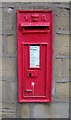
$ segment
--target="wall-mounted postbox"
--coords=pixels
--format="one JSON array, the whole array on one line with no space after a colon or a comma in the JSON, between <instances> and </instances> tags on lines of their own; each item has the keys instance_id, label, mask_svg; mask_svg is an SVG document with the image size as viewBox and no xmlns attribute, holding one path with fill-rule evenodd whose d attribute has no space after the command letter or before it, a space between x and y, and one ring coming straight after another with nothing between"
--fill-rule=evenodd
<instances>
[{"instance_id":1,"label":"wall-mounted postbox","mask_svg":"<svg viewBox=\"0 0 71 120\"><path fill-rule=\"evenodd\" d=\"M53 50L52 46L53 36L53 30L52 32L53 27L52 27L53 22L52 17L53 19L53 14L52 10L47 11L37 10L18 10L17 13L17 24L18 48L18 98L19 102L51 102L51 98L52 80L52 58Z\"/></svg>"}]
</instances>

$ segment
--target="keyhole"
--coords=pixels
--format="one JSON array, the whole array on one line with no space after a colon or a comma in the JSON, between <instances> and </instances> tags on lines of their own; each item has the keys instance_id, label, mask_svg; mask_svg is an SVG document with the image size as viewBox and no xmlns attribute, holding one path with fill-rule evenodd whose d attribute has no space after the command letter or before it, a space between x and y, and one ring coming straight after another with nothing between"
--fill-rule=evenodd
<instances>
[{"instance_id":1,"label":"keyhole","mask_svg":"<svg viewBox=\"0 0 71 120\"><path fill-rule=\"evenodd\" d=\"M33 76L31 75L33 74L29 73L29 77Z\"/></svg>"}]
</instances>

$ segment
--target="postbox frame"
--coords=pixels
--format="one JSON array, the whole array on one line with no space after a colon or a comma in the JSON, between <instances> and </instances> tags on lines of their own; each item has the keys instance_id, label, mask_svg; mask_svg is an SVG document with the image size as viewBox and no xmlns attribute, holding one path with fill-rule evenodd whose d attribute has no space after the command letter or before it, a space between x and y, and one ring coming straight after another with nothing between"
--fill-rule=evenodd
<instances>
[{"instance_id":1,"label":"postbox frame","mask_svg":"<svg viewBox=\"0 0 71 120\"><path fill-rule=\"evenodd\" d=\"M17 34L18 38L17 36L18 42L17 41L18 45L18 55L17 53L18 57L18 101L21 102L51 102L52 100L52 96L51 98L52 94L52 65L53 51L53 10L18 10L17 13ZM47 12L51 13L51 17L52 15L51 20L51 26L50 24L51 30L51 35L52 43L50 44L52 44L49 50L51 54L49 57L49 53L47 56L47 59L48 57L50 62L47 61L47 67L49 70L49 72L47 71L46 70L47 74L46 79L47 77L46 82L46 86L47 84L46 91L46 97L38 97L38 99L35 95L34 98L26 97L26 100L24 95L24 99L23 96L23 86L22 88L23 80L23 69L22 64L20 64L22 56L21 49L24 49L23 48L23 45L28 44L26 45L34 44L32 45L37 44L35 45L39 44L42 45L40 44L45 44L47 47L48 45L47 41L46 43L42 42L44 43L39 42L37 43L31 43L33 42L30 43L26 42L28 43L23 42L21 43L20 41L20 36L21 36L18 29L19 29L18 24L19 14L26 12L24 13L30 12L35 13L36 11L36 13L40 12L38 13L43 12L49 13ZM47 48L47 53L48 53L48 49ZM22 48L21 47L21 45L22 43ZM51 66L48 65L49 63L50 65ZM50 79L50 80L47 79L51 78Z\"/></svg>"}]
</instances>

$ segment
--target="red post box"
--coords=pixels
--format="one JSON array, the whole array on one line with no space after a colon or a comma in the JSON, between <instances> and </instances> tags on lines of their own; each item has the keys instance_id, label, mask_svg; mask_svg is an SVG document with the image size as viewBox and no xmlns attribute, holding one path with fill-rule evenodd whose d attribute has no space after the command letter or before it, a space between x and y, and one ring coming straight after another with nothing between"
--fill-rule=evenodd
<instances>
[{"instance_id":1,"label":"red post box","mask_svg":"<svg viewBox=\"0 0 71 120\"><path fill-rule=\"evenodd\" d=\"M18 45L18 101L21 102L51 102L51 98L52 84L52 59L53 49L52 45L53 39L53 20L53 14L52 10L45 11L39 10L18 10L17 13L17 27Z\"/></svg>"}]
</instances>

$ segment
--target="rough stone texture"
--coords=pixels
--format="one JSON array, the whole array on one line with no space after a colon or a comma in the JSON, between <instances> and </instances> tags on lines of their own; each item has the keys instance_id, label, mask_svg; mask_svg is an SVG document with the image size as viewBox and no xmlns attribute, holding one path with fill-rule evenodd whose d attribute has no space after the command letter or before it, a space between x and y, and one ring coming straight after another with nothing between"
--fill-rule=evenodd
<instances>
[{"instance_id":1,"label":"rough stone texture","mask_svg":"<svg viewBox=\"0 0 71 120\"><path fill-rule=\"evenodd\" d=\"M69 80L69 59L59 58L61 59L57 58L59 59L56 59L55 67L56 73L55 74L56 82L59 82L64 81L62 82L67 81ZM71 60L71 59L70 58L70 60Z\"/></svg>"},{"instance_id":2,"label":"rough stone texture","mask_svg":"<svg viewBox=\"0 0 71 120\"><path fill-rule=\"evenodd\" d=\"M0 104L2 101L2 81L0 79ZM0 106L0 108L1 108L1 107Z\"/></svg>"},{"instance_id":3,"label":"rough stone texture","mask_svg":"<svg viewBox=\"0 0 71 120\"><path fill-rule=\"evenodd\" d=\"M61 100L68 98L69 98L69 83L56 83L56 97L60 99L60 100L63 99Z\"/></svg>"},{"instance_id":4,"label":"rough stone texture","mask_svg":"<svg viewBox=\"0 0 71 120\"><path fill-rule=\"evenodd\" d=\"M10 95L9 91L10 93L9 83L5 81L2 81L2 102L4 103L5 102L6 103L7 102L8 104L10 96L8 95Z\"/></svg>"},{"instance_id":5,"label":"rough stone texture","mask_svg":"<svg viewBox=\"0 0 71 120\"><path fill-rule=\"evenodd\" d=\"M22 104L21 107L21 118L30 118L30 108L28 104Z\"/></svg>"},{"instance_id":6,"label":"rough stone texture","mask_svg":"<svg viewBox=\"0 0 71 120\"><path fill-rule=\"evenodd\" d=\"M0 58L2 55L2 35L0 35Z\"/></svg>"},{"instance_id":7,"label":"rough stone texture","mask_svg":"<svg viewBox=\"0 0 71 120\"><path fill-rule=\"evenodd\" d=\"M0 41L1 43L1 38L3 39L2 42L3 47L2 50L3 54L3 58L2 62L3 66L2 71L3 71L2 78L2 96L3 110L2 108L3 113L2 114L3 118L46 118L68 118L69 114L69 79L68 81L69 75L69 58L68 60L69 52L69 3L46 3L42 2L38 3L32 2L24 3L18 2L14 3L10 2L11 3L3 3L2 6L2 17L3 21L2 22L2 26L3 30L1 35L0 36ZM50 104L42 103L44 104L38 103L21 103L23 104L18 103L17 82L18 84L17 77L17 44L16 25L16 11L19 9L53 9L54 13L54 40L53 44L54 50L53 71L53 91L52 89L53 97L53 102ZM1 79L1 74L0 73L0 77ZM0 81L0 86L1 84L1 80ZM0 62L1 64L1 60L0 58ZM1 110L1 105L0 108Z\"/></svg>"},{"instance_id":8,"label":"rough stone texture","mask_svg":"<svg viewBox=\"0 0 71 120\"><path fill-rule=\"evenodd\" d=\"M17 82L16 81L14 82L10 82L10 89L9 93L10 91L10 96L9 100L11 103L15 103L17 100Z\"/></svg>"},{"instance_id":9,"label":"rough stone texture","mask_svg":"<svg viewBox=\"0 0 71 120\"><path fill-rule=\"evenodd\" d=\"M62 81L62 60L61 59L57 59L56 61L55 68L56 74L55 72L56 81L59 82L57 81Z\"/></svg>"},{"instance_id":10,"label":"rough stone texture","mask_svg":"<svg viewBox=\"0 0 71 120\"><path fill-rule=\"evenodd\" d=\"M0 56L0 80L2 80L2 58Z\"/></svg>"},{"instance_id":11,"label":"rough stone texture","mask_svg":"<svg viewBox=\"0 0 71 120\"><path fill-rule=\"evenodd\" d=\"M3 20L2 23L3 21L2 29L3 31L7 30L11 30L12 28L13 22L13 18L12 14L13 16L12 12L14 12L9 8L4 8L2 12L2 17L6 19L1 19Z\"/></svg>"},{"instance_id":12,"label":"rough stone texture","mask_svg":"<svg viewBox=\"0 0 71 120\"><path fill-rule=\"evenodd\" d=\"M8 49L8 53L14 53L16 50L14 38L11 34L10 36L7 36Z\"/></svg>"},{"instance_id":13,"label":"rough stone texture","mask_svg":"<svg viewBox=\"0 0 71 120\"><path fill-rule=\"evenodd\" d=\"M71 81L71 58L69 61L69 77Z\"/></svg>"},{"instance_id":14,"label":"rough stone texture","mask_svg":"<svg viewBox=\"0 0 71 120\"><path fill-rule=\"evenodd\" d=\"M69 54L69 35L59 35L59 34L55 36L56 44L56 49L55 47L56 53L57 57L59 55L63 55L68 56Z\"/></svg>"},{"instance_id":15,"label":"rough stone texture","mask_svg":"<svg viewBox=\"0 0 71 120\"><path fill-rule=\"evenodd\" d=\"M8 80L11 81L13 78L14 82L17 76L17 71L16 67L17 63L15 62L17 62L15 58L7 58L9 57L5 58L4 56L2 63L3 63L2 69L3 73L3 78L6 80ZM11 80L10 80L10 79L11 79Z\"/></svg>"},{"instance_id":16,"label":"rough stone texture","mask_svg":"<svg viewBox=\"0 0 71 120\"><path fill-rule=\"evenodd\" d=\"M61 30L69 30L69 10L65 8L61 7L57 9L56 12L56 17L55 21L56 19L56 25L55 23L56 26L57 31L58 29Z\"/></svg>"},{"instance_id":17,"label":"rough stone texture","mask_svg":"<svg viewBox=\"0 0 71 120\"><path fill-rule=\"evenodd\" d=\"M34 107L34 115L35 119L37 115L37 118L68 118L69 112L68 114L69 108L69 104L67 103L54 103L50 104L35 104Z\"/></svg>"},{"instance_id":18,"label":"rough stone texture","mask_svg":"<svg viewBox=\"0 0 71 120\"><path fill-rule=\"evenodd\" d=\"M9 114L9 117L12 117L10 118L15 117L16 117L16 104L7 103L3 103L2 107L3 109L3 117L5 118L6 117L7 118Z\"/></svg>"},{"instance_id":19,"label":"rough stone texture","mask_svg":"<svg viewBox=\"0 0 71 120\"><path fill-rule=\"evenodd\" d=\"M63 79L69 79L69 59L63 59Z\"/></svg>"}]
</instances>

